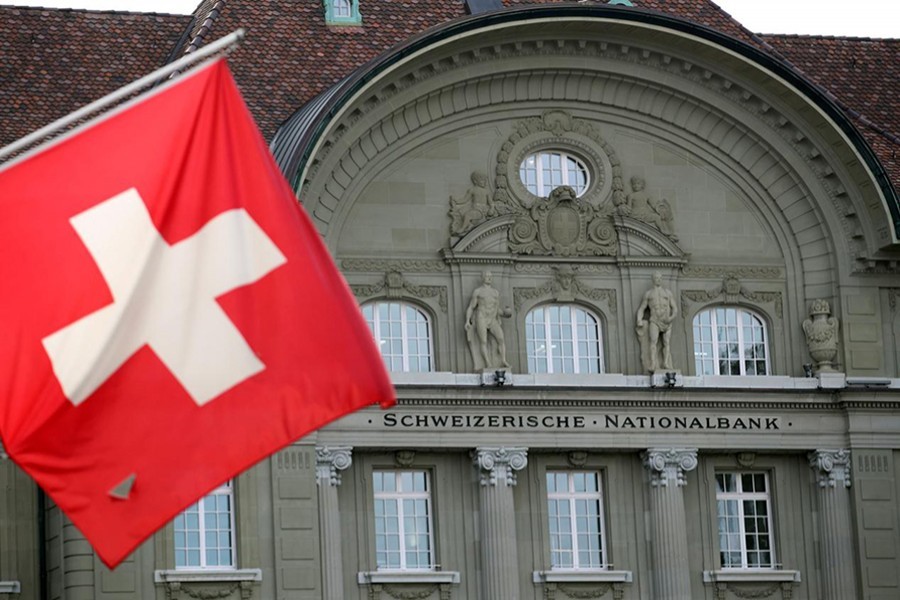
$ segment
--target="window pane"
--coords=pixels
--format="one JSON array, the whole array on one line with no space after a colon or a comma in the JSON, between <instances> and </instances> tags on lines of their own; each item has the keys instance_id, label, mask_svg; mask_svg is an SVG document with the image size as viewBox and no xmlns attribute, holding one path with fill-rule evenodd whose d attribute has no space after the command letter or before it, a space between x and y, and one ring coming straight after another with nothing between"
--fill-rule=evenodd
<instances>
[{"instance_id":1,"label":"window pane","mask_svg":"<svg viewBox=\"0 0 900 600\"><path fill-rule=\"evenodd\" d=\"M426 315L413 305L400 302L374 302L363 306L363 313L384 359L387 368L392 371L431 371L433 362L431 352L430 323Z\"/></svg>"},{"instance_id":2,"label":"window pane","mask_svg":"<svg viewBox=\"0 0 900 600\"><path fill-rule=\"evenodd\" d=\"M766 375L769 371L767 362L768 356L764 323L760 317L745 309L733 307L716 307L702 311L695 316L693 322L695 368L697 375Z\"/></svg>"},{"instance_id":3,"label":"window pane","mask_svg":"<svg viewBox=\"0 0 900 600\"><path fill-rule=\"evenodd\" d=\"M605 568L602 519L602 500L598 473L579 471L557 471L547 473L548 509L547 513L550 537L552 568L585 569Z\"/></svg>"},{"instance_id":4,"label":"window pane","mask_svg":"<svg viewBox=\"0 0 900 600\"><path fill-rule=\"evenodd\" d=\"M429 481L427 471L401 471L376 471L374 476L382 482L379 487L374 486L376 564L378 568L405 569L429 569L433 566L432 551Z\"/></svg>"}]
</instances>

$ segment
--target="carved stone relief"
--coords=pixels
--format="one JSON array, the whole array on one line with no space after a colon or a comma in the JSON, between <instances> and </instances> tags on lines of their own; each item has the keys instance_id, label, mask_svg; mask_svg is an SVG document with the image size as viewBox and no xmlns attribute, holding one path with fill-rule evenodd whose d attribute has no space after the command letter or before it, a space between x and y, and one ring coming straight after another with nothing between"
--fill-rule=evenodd
<instances>
[{"instance_id":1,"label":"carved stone relief","mask_svg":"<svg viewBox=\"0 0 900 600\"><path fill-rule=\"evenodd\" d=\"M805 320L802 325L806 338L809 353L814 361L814 372L827 372L834 371L833 365L837 354L838 330L838 319L832 316L829 303L823 299L818 299L812 302L809 314L809 318Z\"/></svg>"},{"instance_id":2,"label":"carved stone relief","mask_svg":"<svg viewBox=\"0 0 900 600\"><path fill-rule=\"evenodd\" d=\"M579 585L572 585L552 583L544 583L544 600L562 600L569 598L574 600L593 599L610 597L614 600L621 600L624 596L624 586L620 583L617 582L613 583L603 583Z\"/></svg>"},{"instance_id":3,"label":"carved stone relief","mask_svg":"<svg viewBox=\"0 0 900 600\"><path fill-rule=\"evenodd\" d=\"M656 200L647 193L645 180L638 176L633 176L630 181L632 192L626 195L613 193L613 201L617 214L634 218L654 226L674 241L678 241L674 233L674 215L670 204L667 199Z\"/></svg>"},{"instance_id":4,"label":"carved stone relief","mask_svg":"<svg viewBox=\"0 0 900 600\"><path fill-rule=\"evenodd\" d=\"M682 290L681 295L682 312L686 314L689 310L689 301L697 303L706 303L721 299L730 304L736 303L742 298L749 301L764 304L769 303L774 304L774 312L776 317L780 319L783 317L783 304L781 292L753 292L742 286L738 277L731 272L723 279L723 284L719 287L704 291L700 290Z\"/></svg>"},{"instance_id":5,"label":"carved stone relief","mask_svg":"<svg viewBox=\"0 0 900 600\"><path fill-rule=\"evenodd\" d=\"M554 278L535 288L516 288L513 293L514 305L516 312L520 310L524 302L532 299L549 297L558 302L571 302L578 298L605 302L609 308L609 312L614 315L617 313L616 290L592 288L587 286L579 281L575 271L570 265L552 266L554 273Z\"/></svg>"},{"instance_id":6,"label":"carved stone relief","mask_svg":"<svg viewBox=\"0 0 900 600\"><path fill-rule=\"evenodd\" d=\"M504 480L507 486L515 486L517 482L516 471L524 469L527 465L527 448L517 447L501 447L497 448L477 448L473 453L473 461L479 472L481 486L496 486L499 480Z\"/></svg>"},{"instance_id":7,"label":"carved stone relief","mask_svg":"<svg viewBox=\"0 0 900 600\"><path fill-rule=\"evenodd\" d=\"M386 272L383 280L377 284L369 285L350 285L351 289L357 298L367 298L382 294L388 298L398 298L409 296L421 299L437 297L440 309L446 313L448 308L447 291L446 287L440 286L420 286L409 283L398 269L391 269Z\"/></svg>"},{"instance_id":8,"label":"carved stone relief","mask_svg":"<svg viewBox=\"0 0 900 600\"><path fill-rule=\"evenodd\" d=\"M450 197L450 209L448 214L451 218L450 231L451 235L463 235L480 223L497 214L494 204L492 191L488 189L488 182L487 175L479 171L471 173L471 185L464 195L458 199Z\"/></svg>"},{"instance_id":9,"label":"carved stone relief","mask_svg":"<svg viewBox=\"0 0 900 600\"><path fill-rule=\"evenodd\" d=\"M597 209L585 200L576 196L574 189L568 186L560 186L552 191L546 202L535 202L528 211L518 215L509 231L510 251L523 254L547 254L560 256L615 255L618 247L616 232L608 216L608 211Z\"/></svg>"},{"instance_id":10,"label":"carved stone relief","mask_svg":"<svg viewBox=\"0 0 900 600\"><path fill-rule=\"evenodd\" d=\"M716 591L716 600L728 600L730 592L733 597L745 600L755 599L775 598L779 591L781 600L791 600L793 597L793 589L795 584L792 582L774 582L766 584L749 584L718 582L715 587Z\"/></svg>"}]
</instances>

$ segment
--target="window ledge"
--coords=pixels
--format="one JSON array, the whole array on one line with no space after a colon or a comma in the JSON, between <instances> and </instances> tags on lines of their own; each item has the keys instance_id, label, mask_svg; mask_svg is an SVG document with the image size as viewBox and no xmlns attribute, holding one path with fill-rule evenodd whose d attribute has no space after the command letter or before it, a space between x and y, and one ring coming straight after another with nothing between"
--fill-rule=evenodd
<instances>
[{"instance_id":1,"label":"window ledge","mask_svg":"<svg viewBox=\"0 0 900 600\"><path fill-rule=\"evenodd\" d=\"M556 569L558 570L540 571L533 571L533 583L622 583L620 582L631 583L633 580L633 576L631 571L597 570L585 569L572 570Z\"/></svg>"},{"instance_id":2,"label":"window ledge","mask_svg":"<svg viewBox=\"0 0 900 600\"><path fill-rule=\"evenodd\" d=\"M703 579L704 583L736 583L791 582L799 583L801 579L799 571L787 570L730 570L706 571L703 572Z\"/></svg>"},{"instance_id":3,"label":"window ledge","mask_svg":"<svg viewBox=\"0 0 900 600\"><path fill-rule=\"evenodd\" d=\"M365 584L401 583L414 584L459 584L460 580L460 573L453 571L371 571L371 572L358 572L358 584Z\"/></svg>"},{"instance_id":4,"label":"window ledge","mask_svg":"<svg viewBox=\"0 0 900 600\"><path fill-rule=\"evenodd\" d=\"M8 581L0 581L0 594L16 594L21 593L21 585L19 581L15 580L11 581L7 580Z\"/></svg>"},{"instance_id":5,"label":"window ledge","mask_svg":"<svg viewBox=\"0 0 900 600\"><path fill-rule=\"evenodd\" d=\"M226 582L261 581L262 577L261 569L251 569L213 570L191 569L181 569L159 570L154 571L154 583L161 583L176 582L183 583L190 583L194 582L201 583Z\"/></svg>"}]
</instances>

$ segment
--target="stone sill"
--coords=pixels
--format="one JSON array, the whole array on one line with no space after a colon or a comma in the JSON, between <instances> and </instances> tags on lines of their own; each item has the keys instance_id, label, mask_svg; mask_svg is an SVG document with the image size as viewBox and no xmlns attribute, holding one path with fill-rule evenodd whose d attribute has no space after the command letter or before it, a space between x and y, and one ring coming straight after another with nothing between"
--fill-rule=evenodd
<instances>
[{"instance_id":1,"label":"stone sill","mask_svg":"<svg viewBox=\"0 0 900 600\"><path fill-rule=\"evenodd\" d=\"M168 570L154 570L154 583L163 583L176 582L183 583L206 583L227 582L262 581L261 569L206 570L202 569L172 569Z\"/></svg>"},{"instance_id":2,"label":"stone sill","mask_svg":"<svg viewBox=\"0 0 900 600\"><path fill-rule=\"evenodd\" d=\"M754 570L726 569L728 570L708 571L703 572L703 583L757 583L780 582L793 582L798 583L801 581L800 572L791 570Z\"/></svg>"},{"instance_id":3,"label":"stone sill","mask_svg":"<svg viewBox=\"0 0 900 600\"><path fill-rule=\"evenodd\" d=\"M415 584L459 584L460 580L460 573L452 571L374 571L370 572L358 572L358 584L379 584L392 583Z\"/></svg>"},{"instance_id":4,"label":"stone sill","mask_svg":"<svg viewBox=\"0 0 900 600\"><path fill-rule=\"evenodd\" d=\"M594 570L583 569L577 570L572 570L556 569L558 570L540 571L533 572L533 583L631 583L633 580L632 571Z\"/></svg>"},{"instance_id":5,"label":"stone sill","mask_svg":"<svg viewBox=\"0 0 900 600\"><path fill-rule=\"evenodd\" d=\"M21 593L21 585L19 581L14 580L12 581L0 581L0 594L17 594Z\"/></svg>"}]
</instances>

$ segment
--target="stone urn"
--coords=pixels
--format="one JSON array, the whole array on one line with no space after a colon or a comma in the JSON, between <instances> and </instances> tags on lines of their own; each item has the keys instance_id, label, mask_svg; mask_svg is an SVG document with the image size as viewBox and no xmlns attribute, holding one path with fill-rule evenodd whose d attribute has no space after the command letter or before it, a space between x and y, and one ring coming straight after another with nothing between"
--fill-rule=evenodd
<instances>
[{"instance_id":1,"label":"stone urn","mask_svg":"<svg viewBox=\"0 0 900 600\"><path fill-rule=\"evenodd\" d=\"M805 333L809 354L813 360L815 372L830 372L835 370L833 366L837 353L837 344L838 320L831 316L830 304L825 299L818 299L812 302L808 319L804 320L802 326Z\"/></svg>"}]
</instances>

